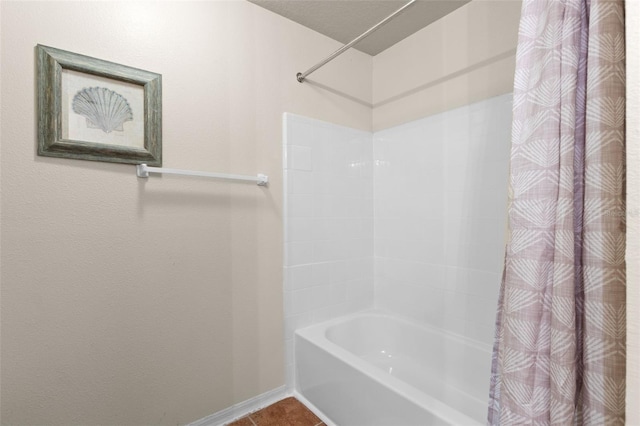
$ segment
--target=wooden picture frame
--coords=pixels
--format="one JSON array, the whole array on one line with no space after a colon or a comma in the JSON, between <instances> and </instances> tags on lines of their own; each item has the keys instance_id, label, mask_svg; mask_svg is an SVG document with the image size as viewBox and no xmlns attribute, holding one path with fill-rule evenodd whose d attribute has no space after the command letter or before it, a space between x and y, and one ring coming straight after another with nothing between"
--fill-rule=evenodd
<instances>
[{"instance_id":1,"label":"wooden picture frame","mask_svg":"<svg viewBox=\"0 0 640 426\"><path fill-rule=\"evenodd\" d=\"M161 74L154 73L42 45L37 45L38 155L45 156L97 161L136 164L146 163L150 166L162 166L162 145Z\"/></svg>"}]
</instances>

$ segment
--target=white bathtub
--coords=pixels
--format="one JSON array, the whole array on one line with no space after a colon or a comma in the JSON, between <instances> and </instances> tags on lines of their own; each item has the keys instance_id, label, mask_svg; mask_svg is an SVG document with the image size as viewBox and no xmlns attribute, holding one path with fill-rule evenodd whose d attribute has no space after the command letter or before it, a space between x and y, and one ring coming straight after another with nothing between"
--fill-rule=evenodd
<instances>
[{"instance_id":1,"label":"white bathtub","mask_svg":"<svg viewBox=\"0 0 640 426\"><path fill-rule=\"evenodd\" d=\"M489 346L381 313L367 312L331 320L295 332L296 391L332 422L340 426L480 425L485 423L488 397L491 351Z\"/></svg>"}]
</instances>

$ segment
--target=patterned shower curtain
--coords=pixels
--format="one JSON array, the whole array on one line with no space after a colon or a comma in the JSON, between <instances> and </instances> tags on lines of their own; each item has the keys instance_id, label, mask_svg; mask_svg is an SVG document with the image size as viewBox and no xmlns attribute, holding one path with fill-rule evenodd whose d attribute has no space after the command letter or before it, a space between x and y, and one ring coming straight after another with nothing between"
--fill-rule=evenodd
<instances>
[{"instance_id":1,"label":"patterned shower curtain","mask_svg":"<svg viewBox=\"0 0 640 426\"><path fill-rule=\"evenodd\" d=\"M623 425L625 417L625 350L626 322L625 279L625 83L624 1L618 0L524 0L519 33L514 94L510 184L509 233L497 318L492 370L488 423L492 425Z\"/></svg>"}]
</instances>

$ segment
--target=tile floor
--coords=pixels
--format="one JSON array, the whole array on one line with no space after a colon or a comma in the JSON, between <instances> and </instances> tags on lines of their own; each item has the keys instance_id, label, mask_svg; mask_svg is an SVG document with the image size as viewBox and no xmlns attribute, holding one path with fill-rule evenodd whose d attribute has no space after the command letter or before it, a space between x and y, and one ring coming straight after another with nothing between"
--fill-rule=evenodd
<instances>
[{"instance_id":1,"label":"tile floor","mask_svg":"<svg viewBox=\"0 0 640 426\"><path fill-rule=\"evenodd\" d=\"M227 426L326 426L321 420L299 401L293 397L289 397L233 422Z\"/></svg>"}]
</instances>

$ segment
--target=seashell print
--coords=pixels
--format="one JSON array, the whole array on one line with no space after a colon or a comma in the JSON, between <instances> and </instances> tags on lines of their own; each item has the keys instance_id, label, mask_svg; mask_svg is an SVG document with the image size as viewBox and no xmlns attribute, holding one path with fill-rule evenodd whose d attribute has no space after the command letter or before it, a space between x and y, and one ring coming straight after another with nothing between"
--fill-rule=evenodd
<instances>
[{"instance_id":1,"label":"seashell print","mask_svg":"<svg viewBox=\"0 0 640 426\"><path fill-rule=\"evenodd\" d=\"M86 118L87 127L91 128L100 129L106 133L110 133L113 131L124 131L123 126L124 122L133 120L133 114L130 105L126 98L116 92L106 88L100 87L92 87L90 88L85 88L77 92L72 101L72 108L74 112Z\"/></svg>"}]
</instances>

